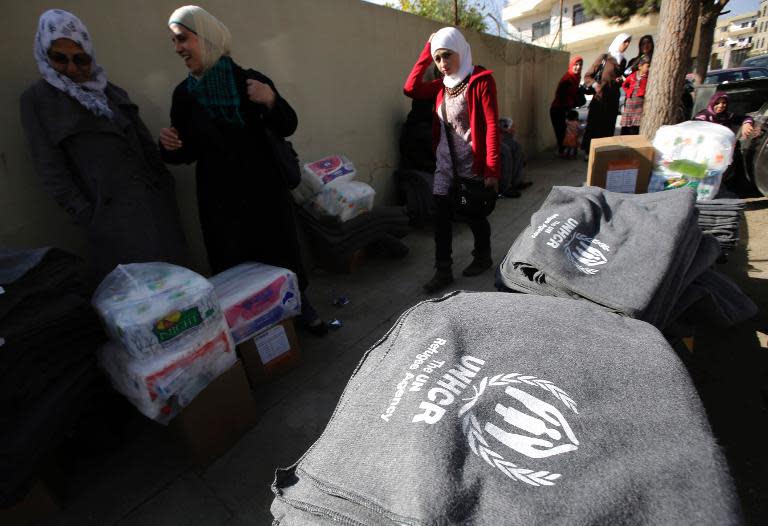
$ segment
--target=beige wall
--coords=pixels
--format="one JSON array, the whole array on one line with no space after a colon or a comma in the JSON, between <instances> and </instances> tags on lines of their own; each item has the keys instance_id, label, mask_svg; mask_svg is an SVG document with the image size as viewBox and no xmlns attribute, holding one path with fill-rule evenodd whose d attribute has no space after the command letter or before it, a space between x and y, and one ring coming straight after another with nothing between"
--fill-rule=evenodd
<instances>
[{"instance_id":1,"label":"beige wall","mask_svg":"<svg viewBox=\"0 0 768 526\"><path fill-rule=\"evenodd\" d=\"M375 187L379 204L393 201L392 173L398 161L397 144L399 129L411 105L402 94L402 84L428 36L440 26L426 19L356 0L212 0L201 4L227 24L233 35L233 59L245 67L253 67L271 77L299 114L299 127L293 141L301 157L309 162L327 154L345 153L357 166L360 179ZM26 1L8 3L4 11L5 20L3 78L0 95L0 245L29 247L52 245L86 254L85 237L42 189L35 175L19 122L18 97L39 76L32 56L33 38L40 13L53 6L69 10L80 16L92 33L97 61L104 66L111 81L127 90L140 109L145 122L154 133L168 122L170 95L174 86L186 76L186 69L172 50L166 19L181 2L162 0L105 1L89 0ZM557 81L567 66L567 55L484 35L470 34L475 62L496 70L501 115L514 117L521 141L530 153L553 145L547 110ZM206 267L196 210L192 167L174 167L182 218L199 271Z\"/></svg>"}]
</instances>

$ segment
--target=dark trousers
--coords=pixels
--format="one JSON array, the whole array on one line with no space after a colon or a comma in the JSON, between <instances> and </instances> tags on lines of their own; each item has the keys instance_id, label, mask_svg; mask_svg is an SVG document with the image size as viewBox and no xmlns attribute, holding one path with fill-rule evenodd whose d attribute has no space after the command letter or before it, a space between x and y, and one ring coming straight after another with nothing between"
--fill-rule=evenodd
<instances>
[{"instance_id":1,"label":"dark trousers","mask_svg":"<svg viewBox=\"0 0 768 526\"><path fill-rule=\"evenodd\" d=\"M638 126L622 126L621 129L621 135L639 135L639 131L640 127Z\"/></svg>"},{"instance_id":2,"label":"dark trousers","mask_svg":"<svg viewBox=\"0 0 768 526\"><path fill-rule=\"evenodd\" d=\"M444 262L451 261L452 249L452 222L454 215L450 197L435 195L434 200L435 204L434 225L435 247L435 258L437 262ZM474 237L474 255L490 254L490 237L491 231L490 224L485 216L479 217L465 217Z\"/></svg>"},{"instance_id":3,"label":"dark trousers","mask_svg":"<svg viewBox=\"0 0 768 526\"><path fill-rule=\"evenodd\" d=\"M550 117L557 141L558 152L562 151L562 144L564 139L566 128L566 109L552 108L551 106L550 111Z\"/></svg>"}]
</instances>

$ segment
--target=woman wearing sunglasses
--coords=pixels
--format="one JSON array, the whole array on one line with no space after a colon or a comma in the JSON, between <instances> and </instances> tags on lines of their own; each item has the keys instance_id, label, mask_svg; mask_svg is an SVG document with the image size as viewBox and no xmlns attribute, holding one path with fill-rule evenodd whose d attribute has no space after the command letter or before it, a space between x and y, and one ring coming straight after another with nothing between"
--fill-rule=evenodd
<instances>
[{"instance_id":1,"label":"woman wearing sunglasses","mask_svg":"<svg viewBox=\"0 0 768 526\"><path fill-rule=\"evenodd\" d=\"M45 188L87 233L96 280L100 280L118 264L135 262L162 261L184 264L187 258L185 239L179 222L173 179L162 162L155 142L139 116L138 109L124 90L108 82L103 68L95 61L90 33L76 15L54 8L41 15L35 40L34 53L42 78L21 95L21 118L37 171Z\"/></svg>"},{"instance_id":2,"label":"woman wearing sunglasses","mask_svg":"<svg viewBox=\"0 0 768 526\"><path fill-rule=\"evenodd\" d=\"M299 321L301 327L318 336L326 334L328 329L307 299L305 292L308 283L301 256L291 193L279 172L268 134L283 137L293 135L298 123L296 114L288 102L280 96L271 80L257 71L240 67L230 56L231 35L227 27L209 12L197 6L183 6L172 13L168 21L173 47L190 73L173 91L171 110L171 126L160 130L161 151L164 161L174 164L195 162L199 216L211 270L217 273L244 262L253 261L289 269L296 273L301 291L302 312Z\"/></svg>"}]
</instances>

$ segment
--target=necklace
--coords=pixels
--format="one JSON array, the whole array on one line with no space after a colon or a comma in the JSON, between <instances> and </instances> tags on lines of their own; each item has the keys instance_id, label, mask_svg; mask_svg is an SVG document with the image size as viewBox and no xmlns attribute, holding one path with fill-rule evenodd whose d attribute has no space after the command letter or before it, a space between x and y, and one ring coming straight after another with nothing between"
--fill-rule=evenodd
<instances>
[{"instance_id":1,"label":"necklace","mask_svg":"<svg viewBox=\"0 0 768 526\"><path fill-rule=\"evenodd\" d=\"M468 81L466 79L453 88L445 87L445 90L449 97L456 97L463 93L468 85Z\"/></svg>"}]
</instances>

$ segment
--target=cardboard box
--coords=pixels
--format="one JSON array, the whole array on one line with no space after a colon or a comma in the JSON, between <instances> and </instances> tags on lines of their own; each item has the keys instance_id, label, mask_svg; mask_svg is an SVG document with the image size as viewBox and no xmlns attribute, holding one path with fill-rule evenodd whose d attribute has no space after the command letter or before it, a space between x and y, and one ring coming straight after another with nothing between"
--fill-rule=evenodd
<instances>
[{"instance_id":1,"label":"cardboard box","mask_svg":"<svg viewBox=\"0 0 768 526\"><path fill-rule=\"evenodd\" d=\"M292 319L289 318L260 332L237 346L238 355L244 366L247 377L252 387L262 384L295 368L301 363L298 340Z\"/></svg>"},{"instance_id":2,"label":"cardboard box","mask_svg":"<svg viewBox=\"0 0 768 526\"><path fill-rule=\"evenodd\" d=\"M170 432L177 434L186 448L192 462L199 465L207 465L231 448L257 421L257 408L242 363L238 360L232 367L214 380L169 424Z\"/></svg>"},{"instance_id":3,"label":"cardboard box","mask_svg":"<svg viewBox=\"0 0 768 526\"><path fill-rule=\"evenodd\" d=\"M595 139L591 141L586 185L600 187L610 191L628 193L646 193L653 165L654 155L654 149L650 141L641 134L631 136L615 136Z\"/></svg>"}]
</instances>

